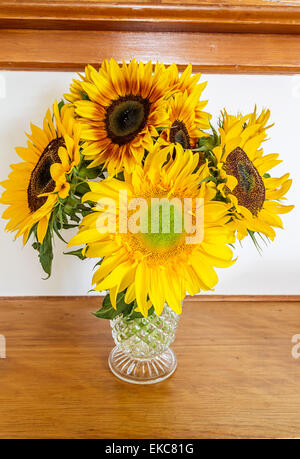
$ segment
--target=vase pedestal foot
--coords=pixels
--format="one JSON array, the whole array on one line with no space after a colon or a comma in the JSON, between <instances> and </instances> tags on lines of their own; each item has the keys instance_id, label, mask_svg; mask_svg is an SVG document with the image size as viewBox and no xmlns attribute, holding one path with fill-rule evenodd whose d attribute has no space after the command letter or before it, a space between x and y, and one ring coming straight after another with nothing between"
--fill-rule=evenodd
<instances>
[{"instance_id":1,"label":"vase pedestal foot","mask_svg":"<svg viewBox=\"0 0 300 459\"><path fill-rule=\"evenodd\" d=\"M110 369L115 376L124 381L136 384L152 384L160 382L170 377L176 369L177 365L177 360L174 352L170 348L161 354L159 356L147 359L135 358L124 352L116 346L110 354L108 361Z\"/></svg>"}]
</instances>

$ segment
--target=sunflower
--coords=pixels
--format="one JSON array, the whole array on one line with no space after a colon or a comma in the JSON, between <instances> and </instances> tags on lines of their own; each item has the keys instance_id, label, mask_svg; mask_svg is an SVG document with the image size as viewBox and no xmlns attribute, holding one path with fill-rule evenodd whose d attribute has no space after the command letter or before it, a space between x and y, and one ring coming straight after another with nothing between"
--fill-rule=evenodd
<instances>
[{"instance_id":1,"label":"sunflower","mask_svg":"<svg viewBox=\"0 0 300 459\"><path fill-rule=\"evenodd\" d=\"M102 165L107 169L110 175L114 175L126 168L129 172L134 168L135 164L143 159L145 151L150 149L153 143L152 137L158 137L157 128L167 125L168 119L166 109L165 99L170 92L166 69L162 64L157 64L153 67L151 61L146 64L132 60L127 66L124 62L120 68L115 59L104 61L99 71L89 66L86 75L81 82L76 81L71 88L72 94L65 96L68 100L74 102L75 109L82 126L82 138L86 141L83 147L83 153L87 160L91 161L90 167ZM80 93L81 99L77 100Z\"/></svg>"},{"instance_id":2,"label":"sunflower","mask_svg":"<svg viewBox=\"0 0 300 459\"><path fill-rule=\"evenodd\" d=\"M91 73L95 70L94 69L91 65L87 65L85 69L85 74L83 75L79 73L78 74L79 78L80 76L81 81L79 80L73 79L72 83L70 86L71 93L65 95L65 97L69 102L73 103L77 101L79 101L83 99L88 98L87 94L84 91L82 87L82 82L93 83L93 81L91 77ZM105 68L106 61L104 61L101 66L101 69Z\"/></svg>"},{"instance_id":3,"label":"sunflower","mask_svg":"<svg viewBox=\"0 0 300 459\"><path fill-rule=\"evenodd\" d=\"M110 177L98 183L89 183L91 191L84 196L83 201L98 202L94 212L83 219L80 231L70 242L71 246L85 244L84 253L87 258L104 258L94 276L93 282L97 291L110 290L111 304L116 308L117 294L126 291L125 301L128 305L135 301L139 312L146 316L149 308L153 305L157 314L161 314L166 301L176 313L181 313L181 303L187 291L193 296L201 290L212 290L218 281L214 267L229 267L232 263L232 252L228 244L234 242L234 232L231 224L226 224L230 219L227 203L214 201L215 189L205 181L209 173L206 163L199 169L195 170L199 160L198 155L177 145L175 158L171 160L167 148L162 149L156 144L147 157L144 164L139 165L130 173L125 171L124 181ZM149 219L145 231L127 231L127 224L132 216L127 220L125 230L123 224L125 219L120 202L120 191L127 194L129 204L133 198L146 200L148 204L147 208L151 216L157 205L152 199L179 199L181 203L187 198L193 199L202 198L201 204L204 214L204 236L195 243L187 241L185 229L177 232L174 227L179 207L173 206L168 218L170 225L168 231L162 231L162 218L161 213L155 222L158 228L156 232L149 228ZM117 222L122 222L122 232L119 226L115 232L108 232L99 220L103 214L103 207L99 206L99 199L113 199L116 204ZM195 217L194 206L191 212Z\"/></svg>"},{"instance_id":4,"label":"sunflower","mask_svg":"<svg viewBox=\"0 0 300 459\"><path fill-rule=\"evenodd\" d=\"M201 131L203 130L209 129L211 116L203 110L207 103L207 101L200 101L200 97L203 89L199 84L190 95L185 91L182 93L180 92L176 94L168 100L168 112L170 127L162 132L162 137L167 143L180 144L186 149L193 149L196 147L199 137L207 135Z\"/></svg>"},{"instance_id":5,"label":"sunflower","mask_svg":"<svg viewBox=\"0 0 300 459\"><path fill-rule=\"evenodd\" d=\"M167 69L167 76L170 88L173 93L182 92L183 94L186 90L189 96L193 92L195 88L200 86L202 92L205 88L207 84L206 82L199 84L198 83L201 77L201 73L192 74L192 65L188 65L182 73L183 74L179 75L179 71L176 64L171 64Z\"/></svg>"},{"instance_id":6,"label":"sunflower","mask_svg":"<svg viewBox=\"0 0 300 459\"><path fill-rule=\"evenodd\" d=\"M273 241L276 235L273 227L278 228L283 227L279 214L290 212L295 207L283 205L279 200L286 200L284 196L290 188L292 181L287 173L279 178L271 178L269 171L281 162L278 154L264 154L261 144L267 137L266 130L272 126L267 126L270 115L270 110L262 110L261 114L257 115L255 106L254 112L245 116L240 115L236 116L228 115L225 110L222 114L222 122L219 130L220 136L220 144L213 149L216 160L214 171L214 176L219 174L220 182L218 188L223 197L230 201L233 207L233 218L240 241L251 232L263 234Z\"/></svg>"},{"instance_id":7,"label":"sunflower","mask_svg":"<svg viewBox=\"0 0 300 459\"><path fill-rule=\"evenodd\" d=\"M66 104L60 110L56 101L53 107L54 118L49 109L46 114L42 129L31 124L32 133L28 137L27 147L17 147L16 152L25 161L11 166L12 170L8 179L0 184L7 190L2 193L0 203L10 206L3 212L3 218L9 220L6 231L16 232L16 238L22 235L25 244L33 227L37 224L37 240L42 244L46 235L51 214L59 199L65 199L69 194L70 187L67 176L80 161L79 143L80 139L80 130L74 118L74 109Z\"/></svg>"}]
</instances>

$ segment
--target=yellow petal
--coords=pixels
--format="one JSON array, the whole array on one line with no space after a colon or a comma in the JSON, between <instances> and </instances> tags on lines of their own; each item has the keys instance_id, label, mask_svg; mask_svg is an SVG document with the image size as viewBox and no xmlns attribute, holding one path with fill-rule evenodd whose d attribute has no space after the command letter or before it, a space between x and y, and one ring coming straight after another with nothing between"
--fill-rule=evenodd
<instances>
[{"instance_id":1,"label":"yellow petal","mask_svg":"<svg viewBox=\"0 0 300 459\"><path fill-rule=\"evenodd\" d=\"M41 243L42 244L46 235L48 228L48 226L50 215L51 214L47 215L40 220L37 227L37 236L39 243Z\"/></svg>"},{"instance_id":2,"label":"yellow petal","mask_svg":"<svg viewBox=\"0 0 300 459\"><path fill-rule=\"evenodd\" d=\"M146 317L148 312L147 301L147 297L148 291L147 287L148 283L148 279L146 269L144 264L143 262L138 265L138 266L136 270L135 285L135 289L136 297L137 304L142 314Z\"/></svg>"}]
</instances>

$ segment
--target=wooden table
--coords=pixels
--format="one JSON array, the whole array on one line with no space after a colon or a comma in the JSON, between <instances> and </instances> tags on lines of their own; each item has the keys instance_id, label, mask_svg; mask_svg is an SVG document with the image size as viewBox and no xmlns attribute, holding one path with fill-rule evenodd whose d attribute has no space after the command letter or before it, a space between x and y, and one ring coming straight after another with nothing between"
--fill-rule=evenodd
<instances>
[{"instance_id":1,"label":"wooden table","mask_svg":"<svg viewBox=\"0 0 300 459\"><path fill-rule=\"evenodd\" d=\"M165 382L152 386L129 385L118 380L109 372L107 358L113 344L108 322L95 319L89 313L99 307L99 298L40 298L32 299L0 299L0 334L5 335L7 344L7 359L0 359L0 438L227 438L300 437L300 360L292 359L292 336L300 333L300 301L272 301L264 302L187 300L174 347L178 356L179 366L174 376Z\"/></svg>"}]
</instances>

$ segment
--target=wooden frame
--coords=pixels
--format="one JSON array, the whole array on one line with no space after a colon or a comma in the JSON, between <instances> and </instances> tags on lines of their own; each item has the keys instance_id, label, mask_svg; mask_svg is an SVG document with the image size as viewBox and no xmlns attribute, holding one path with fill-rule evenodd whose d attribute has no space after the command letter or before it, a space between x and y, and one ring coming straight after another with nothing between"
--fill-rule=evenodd
<instances>
[{"instance_id":1,"label":"wooden frame","mask_svg":"<svg viewBox=\"0 0 300 459\"><path fill-rule=\"evenodd\" d=\"M118 61L134 57L146 60L150 59L162 61L169 65L173 61L181 67L190 62L196 71L234 73L238 72L255 73L300 73L300 8L293 5L293 1L267 0L224 0L220 6L213 0L189 0L197 4L178 4L177 0L161 1L146 1L136 4L129 2L114 4L99 2L95 0L78 1L66 0L47 2L43 0L13 0L0 2L0 69L50 70L82 70L87 62L97 65L102 59L114 56Z\"/></svg>"},{"instance_id":2,"label":"wooden frame","mask_svg":"<svg viewBox=\"0 0 300 459\"><path fill-rule=\"evenodd\" d=\"M31 1L23 0L6 0L0 2L0 19L2 28L59 29L104 30L166 32L217 32L268 33L300 33L300 9L296 6L299 0L186 0L141 0L116 2L91 0L78 1L70 0L56 0L52 1L40 0Z\"/></svg>"}]
</instances>

